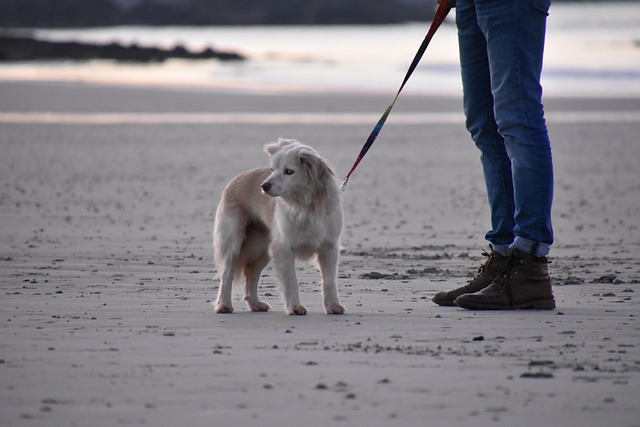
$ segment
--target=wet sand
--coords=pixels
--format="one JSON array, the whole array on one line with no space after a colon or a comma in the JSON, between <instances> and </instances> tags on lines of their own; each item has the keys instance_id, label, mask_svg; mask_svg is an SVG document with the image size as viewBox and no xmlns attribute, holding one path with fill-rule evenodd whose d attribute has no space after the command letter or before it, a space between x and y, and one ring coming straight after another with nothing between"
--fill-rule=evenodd
<instances>
[{"instance_id":1,"label":"wet sand","mask_svg":"<svg viewBox=\"0 0 640 427\"><path fill-rule=\"evenodd\" d=\"M302 300L311 313L303 318L284 315L271 268L265 271L260 292L275 311L250 314L238 299L234 315L215 315L210 304L216 288L210 238L216 204L226 183L242 170L267 164L261 146L281 136L295 138L316 148L343 177L390 98L360 94L256 94L219 91L1 82L0 87L0 314L0 426L214 425L273 426L284 424L366 426L489 426L493 425L640 426L640 324L638 320L640 271L640 101L632 99L547 99L546 104L554 154L556 181L554 216L556 235L550 267L558 309L550 312L475 312L435 306L430 300L436 291L460 286L472 277L482 258L488 213L478 154L462 124L460 99L403 95L377 142L353 176L342 200L345 217L340 275L341 299L348 313L339 317L323 315L317 271L300 266Z\"/></svg>"}]
</instances>

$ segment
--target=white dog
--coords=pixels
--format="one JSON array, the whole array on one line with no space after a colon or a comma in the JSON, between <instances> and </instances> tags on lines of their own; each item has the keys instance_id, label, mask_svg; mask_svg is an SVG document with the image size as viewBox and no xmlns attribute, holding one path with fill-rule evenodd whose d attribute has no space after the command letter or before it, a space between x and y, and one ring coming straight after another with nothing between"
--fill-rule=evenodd
<instances>
[{"instance_id":1,"label":"white dog","mask_svg":"<svg viewBox=\"0 0 640 427\"><path fill-rule=\"evenodd\" d=\"M313 149L296 141L280 138L278 142L267 144L264 149L271 158L271 168L259 168L246 171L232 180L224 190L216 215L213 238L215 260L220 280L220 286L215 307L217 313L232 313L232 281L245 278L244 300L252 311L268 311L271 307L258 299L257 288L262 271L273 258L276 275L284 298L286 312L291 315L305 315L308 310L301 304L295 266L296 258L306 260L315 257L321 273L324 309L327 314L344 314L344 308L339 302L337 287L337 269L339 253L339 237L342 225L342 213L338 181L325 160Z\"/></svg>"}]
</instances>

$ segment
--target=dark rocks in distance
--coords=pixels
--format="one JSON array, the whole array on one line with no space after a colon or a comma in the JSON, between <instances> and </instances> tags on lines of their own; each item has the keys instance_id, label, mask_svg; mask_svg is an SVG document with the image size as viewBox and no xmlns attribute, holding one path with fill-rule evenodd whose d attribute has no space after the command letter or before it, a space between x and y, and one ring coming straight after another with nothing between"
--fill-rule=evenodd
<instances>
[{"instance_id":1,"label":"dark rocks in distance","mask_svg":"<svg viewBox=\"0 0 640 427\"><path fill-rule=\"evenodd\" d=\"M171 58L197 60L204 59L233 60L242 60L246 58L236 53L216 51L210 48L197 52L192 52L181 46L177 46L172 49L164 49L153 47L142 47L135 44L125 46L119 43L101 44L86 43L71 41L62 41L58 42L41 40L25 37L0 35L0 62L15 61L56 60L88 60L101 59L128 62L161 62Z\"/></svg>"}]
</instances>

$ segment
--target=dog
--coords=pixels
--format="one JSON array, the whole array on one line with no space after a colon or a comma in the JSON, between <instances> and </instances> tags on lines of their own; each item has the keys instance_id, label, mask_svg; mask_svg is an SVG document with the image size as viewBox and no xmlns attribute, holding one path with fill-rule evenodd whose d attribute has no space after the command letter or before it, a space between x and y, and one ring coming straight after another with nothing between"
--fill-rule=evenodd
<instances>
[{"instance_id":1,"label":"dog","mask_svg":"<svg viewBox=\"0 0 640 427\"><path fill-rule=\"evenodd\" d=\"M277 142L266 144L264 149L270 158L271 167L248 170L235 177L224 190L216 213L213 236L214 256L220 282L215 308L216 313L232 313L232 282L244 279L244 300L251 311L262 312L272 309L268 304L259 300L257 290L262 271L272 259L278 283L284 298L285 312L290 315L305 315L308 311L301 303L294 261L314 259L321 273L324 310L326 314L343 314L345 310L339 301L337 285L337 272L339 256L339 241L342 225L342 210L340 200L340 191L337 178L327 163L315 150L295 140L279 138Z\"/></svg>"}]
</instances>

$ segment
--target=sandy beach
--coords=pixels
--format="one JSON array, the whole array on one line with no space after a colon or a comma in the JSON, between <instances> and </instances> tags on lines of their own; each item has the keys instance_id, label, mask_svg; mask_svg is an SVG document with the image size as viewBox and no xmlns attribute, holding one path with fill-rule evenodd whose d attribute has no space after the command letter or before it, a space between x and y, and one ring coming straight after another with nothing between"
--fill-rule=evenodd
<instances>
[{"instance_id":1,"label":"sandy beach","mask_svg":"<svg viewBox=\"0 0 640 427\"><path fill-rule=\"evenodd\" d=\"M72 83L0 81L0 426L279 426L284 424L358 426L487 426L640 427L640 174L640 100L630 99L549 98L545 102L554 155L556 187L553 215L556 234L550 267L558 309L554 311L475 312L437 306L430 301L436 291L457 287L471 278L479 264L489 218L478 153L464 128L459 97L402 96L377 142L353 176L343 196L344 222L339 286L346 315L323 315L317 271L300 265L302 300L311 313L304 317L285 316L271 269L265 270L260 294L275 309L268 313L250 313L238 299L234 315L215 315L210 303L217 288L210 244L214 213L223 187L238 172L267 163L261 146L280 137L296 138L320 151L340 177L345 174L391 96L356 94L262 94L182 88L143 88Z\"/></svg>"}]
</instances>

